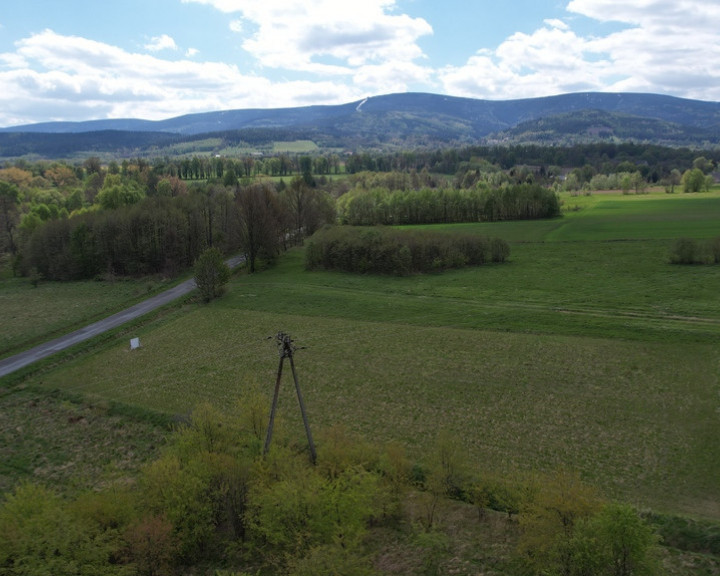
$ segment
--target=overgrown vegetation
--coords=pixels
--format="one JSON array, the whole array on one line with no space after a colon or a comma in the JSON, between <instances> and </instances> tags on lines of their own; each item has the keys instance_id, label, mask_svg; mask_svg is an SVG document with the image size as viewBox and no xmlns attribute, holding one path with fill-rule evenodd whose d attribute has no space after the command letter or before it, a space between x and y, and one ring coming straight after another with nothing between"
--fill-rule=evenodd
<instances>
[{"instance_id":1,"label":"overgrown vegetation","mask_svg":"<svg viewBox=\"0 0 720 576\"><path fill-rule=\"evenodd\" d=\"M306 268L311 269L341 270L347 272L404 275L415 273L425 273L467 266L476 266L488 263L503 263L510 255L510 246L500 238L490 238L469 234L449 234L426 232L402 231L384 228L354 228L332 227L319 231L309 240L306 252Z\"/></svg>"},{"instance_id":2,"label":"overgrown vegetation","mask_svg":"<svg viewBox=\"0 0 720 576\"><path fill-rule=\"evenodd\" d=\"M203 250L212 246L225 253L244 250L252 267L259 254L271 259L278 254L280 237L297 238L298 234L289 228L299 222L308 234L326 220L326 216L312 211L321 198L309 190L294 193L292 188L281 195L271 186L253 185L235 189L220 187L198 187L174 197L168 196L145 198L129 205L122 204L112 209L91 210L73 217L53 219L35 227L20 225L25 232L22 250L16 260L16 270L27 273L33 270L48 280L69 280L94 277L102 274L134 276L161 273L174 275L190 267ZM304 199L304 205L292 207L298 194ZM254 200L259 190L264 196L261 202Z\"/></svg>"},{"instance_id":3,"label":"overgrown vegetation","mask_svg":"<svg viewBox=\"0 0 720 576\"><path fill-rule=\"evenodd\" d=\"M423 466L414 470L401 447L393 443L383 447L362 442L338 425L322 431L316 467L311 465L307 453L286 434L278 438L268 456L261 456L262 431L267 412L260 398L247 397L235 407L234 417L207 404L196 408L190 421L176 430L157 458L143 467L135 484L78 492L65 499L48 487L22 482L0 503L0 572L7 574L36 574L43 570L58 576L91 570L93 574L165 574L206 566L250 573L302 575L334 570L348 575L379 574L384 548L377 548L375 532L394 539L400 551L419 543L422 553L413 573L451 569L460 560L449 555L445 499L480 493L472 502L480 512L479 525L488 522L488 505L513 492L520 525L507 528L518 548L506 545L507 560L476 559L480 566L504 566L504 573L544 574L548 569L571 569L569 573L625 575L651 573L658 549L652 530L631 507L604 502L574 476L565 475L507 482L500 497L497 482L483 480L482 472L463 464L463 448L452 437L440 435Z\"/></svg>"}]
</instances>

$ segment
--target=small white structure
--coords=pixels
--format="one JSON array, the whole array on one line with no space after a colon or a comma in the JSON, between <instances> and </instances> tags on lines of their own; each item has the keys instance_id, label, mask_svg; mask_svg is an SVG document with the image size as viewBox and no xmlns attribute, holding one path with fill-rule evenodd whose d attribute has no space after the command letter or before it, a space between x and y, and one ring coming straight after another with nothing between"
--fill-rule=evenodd
<instances>
[{"instance_id":1,"label":"small white structure","mask_svg":"<svg viewBox=\"0 0 720 576\"><path fill-rule=\"evenodd\" d=\"M140 342L139 337L135 337L130 340L130 349L133 350L140 348Z\"/></svg>"}]
</instances>

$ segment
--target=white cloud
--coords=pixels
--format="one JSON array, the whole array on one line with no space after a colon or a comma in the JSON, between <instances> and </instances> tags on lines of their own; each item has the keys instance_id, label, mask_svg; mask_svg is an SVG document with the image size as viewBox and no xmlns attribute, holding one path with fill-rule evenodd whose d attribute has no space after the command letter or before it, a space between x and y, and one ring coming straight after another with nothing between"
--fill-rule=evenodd
<instances>
[{"instance_id":1,"label":"white cloud","mask_svg":"<svg viewBox=\"0 0 720 576\"><path fill-rule=\"evenodd\" d=\"M129 116L154 119L192 112L220 109L346 103L370 95L419 89L469 97L501 99L531 97L578 91L639 91L665 93L708 100L720 99L720 1L711 0L567 0L567 13L561 18L547 18L537 30L510 35L496 46L480 49L462 65L432 69L419 43L434 31L426 20L402 12L399 0L368 0L350 5L336 0L181 0L209 5L227 15L227 25L243 54L237 62L252 62L245 70L231 63L202 61L196 48L185 49L184 57L171 35L154 36L138 53L82 37L61 35L49 30L16 41L15 50L0 54L0 125L59 119L79 119ZM290 79L272 80L284 74ZM413 2L402 3L409 11Z\"/></svg>"},{"instance_id":2,"label":"white cloud","mask_svg":"<svg viewBox=\"0 0 720 576\"><path fill-rule=\"evenodd\" d=\"M571 30L551 22L549 26L544 27L531 34L516 33L503 42L494 52L485 50L470 58L464 66L445 68L440 74L446 92L464 96L497 99L543 96L565 92L602 89L602 78L608 74L609 63L601 59L590 64L587 59L588 43Z\"/></svg>"},{"instance_id":3,"label":"white cloud","mask_svg":"<svg viewBox=\"0 0 720 576\"><path fill-rule=\"evenodd\" d=\"M546 19L544 22L546 25L552 28L556 28L562 30L569 30L569 25L563 21L559 19Z\"/></svg>"},{"instance_id":4,"label":"white cloud","mask_svg":"<svg viewBox=\"0 0 720 576\"><path fill-rule=\"evenodd\" d=\"M169 49L170 50L177 50L178 48L173 38L166 34L160 35L162 36L153 37L149 43L145 45L145 48L150 51L155 52Z\"/></svg>"},{"instance_id":5,"label":"white cloud","mask_svg":"<svg viewBox=\"0 0 720 576\"><path fill-rule=\"evenodd\" d=\"M628 5L608 0L572 0L568 6L568 10L585 16L605 20L610 18L603 14L612 14L612 19L630 25L627 29L590 40L588 44L591 50L607 54L615 69L627 77L610 88L617 90L664 92L699 99L720 100L720 70L716 64L720 59L720 4L715 0L644 0Z\"/></svg>"},{"instance_id":6,"label":"white cloud","mask_svg":"<svg viewBox=\"0 0 720 576\"><path fill-rule=\"evenodd\" d=\"M697 28L716 29L720 18L720 4L715 0L636 0L629 2L622 0L571 0L566 8L569 12L579 14L603 22L618 22L638 25L645 29L654 29L658 30L666 28L692 30Z\"/></svg>"},{"instance_id":7,"label":"white cloud","mask_svg":"<svg viewBox=\"0 0 720 576\"><path fill-rule=\"evenodd\" d=\"M707 100L720 100L720 70L716 64L720 59L720 4L715 0L640 0L630 3L620 0L572 0L567 7L569 13L605 22L614 22L627 27L601 35L583 37L574 32L571 26L560 20L545 20L545 26L529 34L516 33L508 38L492 51L484 50L471 57L464 66L446 68L440 72L441 83L447 93L482 98L524 98L576 91L640 91L664 93Z\"/></svg>"},{"instance_id":8,"label":"white cloud","mask_svg":"<svg viewBox=\"0 0 720 576\"><path fill-rule=\"evenodd\" d=\"M386 62L381 64L362 66L355 71L353 78L354 83L363 93L372 95L393 93L406 91L408 86L419 84L427 85L434 80L432 71L427 68L411 64L395 62Z\"/></svg>"},{"instance_id":9,"label":"white cloud","mask_svg":"<svg viewBox=\"0 0 720 576\"><path fill-rule=\"evenodd\" d=\"M318 103L350 102L366 95L356 87L330 82L287 81L275 83L266 78L241 73L236 66L218 62L172 61L145 54L130 53L114 46L78 37L59 35L49 29L18 42L16 54L0 54L0 60L6 64L0 71L0 125L4 126L48 120L76 120L92 118L129 117L160 119L191 112L251 107L290 106Z\"/></svg>"},{"instance_id":10,"label":"white cloud","mask_svg":"<svg viewBox=\"0 0 720 576\"><path fill-rule=\"evenodd\" d=\"M304 0L182 0L211 5L224 12L241 15L230 25L234 30L245 31L247 22L255 32L242 41L242 47L257 59L263 67L286 68L314 73L342 68L350 75L358 67L399 61L409 63L424 56L417 42L424 35L432 34L432 27L423 19L395 13L395 0L367 0L350 4L333 0L316 0L311 2Z\"/></svg>"}]
</instances>

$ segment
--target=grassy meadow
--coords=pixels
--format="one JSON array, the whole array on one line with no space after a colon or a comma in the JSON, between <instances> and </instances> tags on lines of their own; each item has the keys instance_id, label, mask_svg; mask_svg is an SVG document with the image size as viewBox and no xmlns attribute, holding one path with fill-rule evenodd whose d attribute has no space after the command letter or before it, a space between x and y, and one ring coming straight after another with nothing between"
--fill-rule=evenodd
<instances>
[{"instance_id":1,"label":"grassy meadow","mask_svg":"<svg viewBox=\"0 0 720 576\"><path fill-rule=\"evenodd\" d=\"M273 143L273 152L278 153L282 152L299 154L306 153L316 152L320 149L312 140L297 140L295 141L277 141Z\"/></svg>"},{"instance_id":2,"label":"grassy meadow","mask_svg":"<svg viewBox=\"0 0 720 576\"><path fill-rule=\"evenodd\" d=\"M34 287L27 278L14 278L8 273L0 281L0 355L0 359L61 335L112 314L170 287L173 283L166 279L118 280L83 282L40 282Z\"/></svg>"},{"instance_id":3,"label":"grassy meadow","mask_svg":"<svg viewBox=\"0 0 720 576\"><path fill-rule=\"evenodd\" d=\"M313 428L340 423L377 441L398 440L420 461L440 431L451 431L465 445L471 466L481 473L540 473L565 468L574 470L609 496L659 511L720 520L720 387L720 266L678 266L667 263L673 240L681 236L707 238L720 235L720 193L693 195L666 195L565 197L566 215L553 221L488 223L432 227L448 233L458 230L503 237L513 245L509 263L414 277L376 277L304 270L302 249L293 249L275 266L254 275L235 275L225 296L208 305L184 305L136 329L143 348L131 352L125 335L98 345L91 352L31 376L22 384L89 396L173 414L185 414L205 400L230 408L248 392L271 395L279 361L272 335L284 330L297 341L295 363ZM289 369L286 365L280 405L286 428L304 435Z\"/></svg>"}]
</instances>

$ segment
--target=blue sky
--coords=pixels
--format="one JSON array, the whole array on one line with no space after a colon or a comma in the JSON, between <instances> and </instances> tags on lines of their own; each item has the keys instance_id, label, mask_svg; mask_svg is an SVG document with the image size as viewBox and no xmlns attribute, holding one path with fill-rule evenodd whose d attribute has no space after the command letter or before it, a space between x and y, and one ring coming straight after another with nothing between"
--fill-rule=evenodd
<instances>
[{"instance_id":1,"label":"blue sky","mask_svg":"<svg viewBox=\"0 0 720 576\"><path fill-rule=\"evenodd\" d=\"M514 0L365 0L351 3L339 0L5 0L0 7L0 127L45 121L127 117L159 119L187 113L240 108L266 108L352 102L372 95L417 91L487 99L515 99L571 92L606 91L652 92L711 101L720 101L720 2L716 0Z\"/></svg>"}]
</instances>

